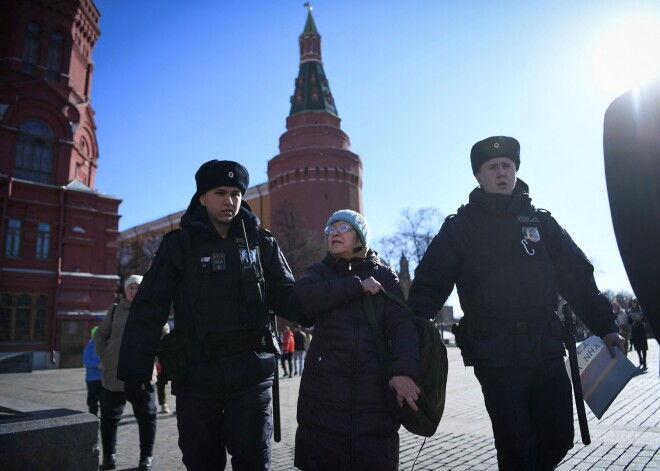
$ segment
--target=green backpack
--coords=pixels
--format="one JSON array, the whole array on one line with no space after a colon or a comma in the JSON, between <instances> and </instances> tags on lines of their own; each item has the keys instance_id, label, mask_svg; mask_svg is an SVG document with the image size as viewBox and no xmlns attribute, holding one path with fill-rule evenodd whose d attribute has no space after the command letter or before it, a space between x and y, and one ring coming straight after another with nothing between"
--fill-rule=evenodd
<instances>
[{"instance_id":1,"label":"green backpack","mask_svg":"<svg viewBox=\"0 0 660 471\"><path fill-rule=\"evenodd\" d=\"M448 369L447 351L441 336L432 322L427 319L413 315L413 320L419 334L419 342L420 348L419 357L420 363L419 373L415 380L421 391L416 403L419 409L416 413L405 402L402 408L396 406L402 425L411 433L429 438L434 435L440 422L444 410ZM379 326L377 326L372 302L370 296L365 296L365 312L376 337L381 339ZM389 380L391 369L383 340L375 342L386 373L386 384ZM402 306L412 314L406 303L395 296L383 290L386 297Z\"/></svg>"}]
</instances>

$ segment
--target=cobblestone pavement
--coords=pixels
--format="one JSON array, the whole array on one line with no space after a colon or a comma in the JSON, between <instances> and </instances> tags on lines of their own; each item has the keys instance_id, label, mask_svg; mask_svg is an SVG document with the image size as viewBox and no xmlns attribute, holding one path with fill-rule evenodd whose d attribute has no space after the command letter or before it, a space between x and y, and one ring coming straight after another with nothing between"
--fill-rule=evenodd
<instances>
[{"instance_id":1,"label":"cobblestone pavement","mask_svg":"<svg viewBox=\"0 0 660 471\"><path fill-rule=\"evenodd\" d=\"M587 446L581 444L577 418L575 423L576 437L575 446L560 465L558 470L660 470L660 403L659 350L657 342L649 340L648 371L634 377L599 421L586 407L592 443ZM485 409L480 389L471 368L464 368L458 349L449 346L449 375L445 413L437 433L426 442L415 466L418 471L441 470L497 470L497 465L490 422ZM41 370L28 373L0 374L0 405L7 407L27 401L52 407L86 411L86 390L84 380L84 369ZM282 441L273 445L273 471L293 470L294 440L296 425L295 415L299 377L281 378ZM154 460L154 470L185 470L177 443L176 414L159 414ZM129 404L119 426L117 458L119 471L137 469L139 454L138 429ZM400 470L410 471L424 439L401 429ZM629 358L637 365L636 352L629 352ZM175 398L170 397L170 408L175 411Z\"/></svg>"}]
</instances>

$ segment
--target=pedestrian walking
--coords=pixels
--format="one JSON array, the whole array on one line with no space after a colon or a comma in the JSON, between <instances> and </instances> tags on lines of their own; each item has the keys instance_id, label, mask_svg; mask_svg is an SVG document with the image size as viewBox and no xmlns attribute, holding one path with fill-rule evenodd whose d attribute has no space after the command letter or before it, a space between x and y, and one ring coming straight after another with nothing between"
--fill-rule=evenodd
<instances>
[{"instance_id":1,"label":"pedestrian walking","mask_svg":"<svg viewBox=\"0 0 660 471\"><path fill-rule=\"evenodd\" d=\"M98 416L99 406L101 398L102 384L101 379L100 360L95 350L94 339L98 326L93 326L90 332L90 339L83 353L83 363L86 369L86 374L85 378L87 389L87 402L89 413Z\"/></svg>"},{"instance_id":2,"label":"pedestrian walking","mask_svg":"<svg viewBox=\"0 0 660 471\"><path fill-rule=\"evenodd\" d=\"M645 325L644 313L638 303L637 299L632 299L629 303L629 307L628 314L632 322L631 333L631 342L638 355L641 370L647 370L647 360L646 362L648 346L647 335Z\"/></svg>"},{"instance_id":3,"label":"pedestrian walking","mask_svg":"<svg viewBox=\"0 0 660 471\"><path fill-rule=\"evenodd\" d=\"M303 370L304 366L304 362L306 347L306 342L307 340L305 334L299 326L295 326L293 334L294 336L294 375L298 374L302 375Z\"/></svg>"},{"instance_id":4,"label":"pedestrian walking","mask_svg":"<svg viewBox=\"0 0 660 471\"><path fill-rule=\"evenodd\" d=\"M295 350L295 340L294 335L289 326L285 326L283 333L283 350L282 355L284 359L288 365L288 376L290 379L293 375L293 357ZM285 370L286 373L286 367Z\"/></svg>"}]
</instances>

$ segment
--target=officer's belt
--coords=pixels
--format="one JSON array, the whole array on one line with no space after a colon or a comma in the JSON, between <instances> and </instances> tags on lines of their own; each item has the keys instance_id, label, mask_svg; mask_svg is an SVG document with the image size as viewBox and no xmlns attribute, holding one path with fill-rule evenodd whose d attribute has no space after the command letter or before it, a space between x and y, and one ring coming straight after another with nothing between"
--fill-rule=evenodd
<instances>
[{"instance_id":1,"label":"officer's belt","mask_svg":"<svg viewBox=\"0 0 660 471\"><path fill-rule=\"evenodd\" d=\"M544 318L526 319L505 319L483 318L476 319L475 326L476 332L480 333L499 334L516 334L520 335L531 334L548 334L556 337L563 338L563 330L561 322L558 318L555 320L549 317Z\"/></svg>"}]
</instances>

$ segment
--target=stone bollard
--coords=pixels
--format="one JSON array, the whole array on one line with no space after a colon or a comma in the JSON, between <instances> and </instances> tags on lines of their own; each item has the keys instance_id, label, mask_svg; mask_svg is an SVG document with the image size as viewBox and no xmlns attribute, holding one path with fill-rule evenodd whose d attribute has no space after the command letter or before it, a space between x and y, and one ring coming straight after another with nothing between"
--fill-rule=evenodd
<instances>
[{"instance_id":1,"label":"stone bollard","mask_svg":"<svg viewBox=\"0 0 660 471\"><path fill-rule=\"evenodd\" d=\"M28 404L30 406L18 408L14 402L14 408L0 407L0 470L7 471L42 470L47 471L88 471L97 470L99 466L99 450L97 445L99 425L99 419L92 414L66 409L39 408L34 404L18 401L23 405Z\"/></svg>"}]
</instances>

